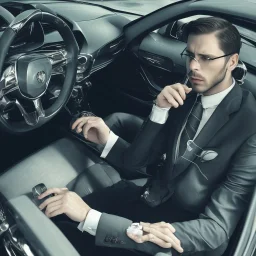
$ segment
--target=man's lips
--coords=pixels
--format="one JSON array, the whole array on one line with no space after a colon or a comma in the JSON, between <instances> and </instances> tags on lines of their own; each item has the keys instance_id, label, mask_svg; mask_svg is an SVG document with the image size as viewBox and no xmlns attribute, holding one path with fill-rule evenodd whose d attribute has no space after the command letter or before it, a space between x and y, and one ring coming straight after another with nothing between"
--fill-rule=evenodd
<instances>
[{"instance_id":1,"label":"man's lips","mask_svg":"<svg viewBox=\"0 0 256 256\"><path fill-rule=\"evenodd\" d=\"M203 79L195 77L190 77L191 80L195 82L202 82L203 80Z\"/></svg>"}]
</instances>

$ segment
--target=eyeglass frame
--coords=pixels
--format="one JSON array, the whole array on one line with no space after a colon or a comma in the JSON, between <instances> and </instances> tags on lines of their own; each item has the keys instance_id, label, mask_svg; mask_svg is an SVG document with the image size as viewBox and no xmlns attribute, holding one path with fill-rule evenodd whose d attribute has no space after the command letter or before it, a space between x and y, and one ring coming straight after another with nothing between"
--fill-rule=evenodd
<instances>
[{"instance_id":1,"label":"eyeglass frame","mask_svg":"<svg viewBox=\"0 0 256 256\"><path fill-rule=\"evenodd\" d=\"M208 56L207 61L211 61L221 58L226 57L237 53L235 52L227 54L221 56L212 58L209 57ZM180 54L182 59L182 55L183 57L184 55L189 57L189 56L184 54L184 51L188 48L186 47ZM192 58L190 58L196 61L199 65L201 65L199 61L194 57Z\"/></svg>"}]
</instances>

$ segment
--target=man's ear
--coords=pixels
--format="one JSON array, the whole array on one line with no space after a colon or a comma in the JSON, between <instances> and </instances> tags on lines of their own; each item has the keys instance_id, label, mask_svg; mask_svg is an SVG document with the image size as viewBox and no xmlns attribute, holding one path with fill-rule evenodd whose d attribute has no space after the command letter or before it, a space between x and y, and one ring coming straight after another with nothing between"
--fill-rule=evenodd
<instances>
[{"instance_id":1,"label":"man's ear","mask_svg":"<svg viewBox=\"0 0 256 256\"><path fill-rule=\"evenodd\" d=\"M238 63L239 59L239 55L236 53L237 54L233 54L230 58L228 62L228 69L232 72L236 67Z\"/></svg>"}]
</instances>

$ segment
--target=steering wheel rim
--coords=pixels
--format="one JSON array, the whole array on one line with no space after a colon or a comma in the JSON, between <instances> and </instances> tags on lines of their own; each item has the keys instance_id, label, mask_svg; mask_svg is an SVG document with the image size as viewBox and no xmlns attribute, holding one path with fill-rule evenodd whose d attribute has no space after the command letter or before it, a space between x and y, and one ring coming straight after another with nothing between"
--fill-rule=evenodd
<instances>
[{"instance_id":1,"label":"steering wheel rim","mask_svg":"<svg viewBox=\"0 0 256 256\"><path fill-rule=\"evenodd\" d=\"M75 38L69 26L60 18L50 13L37 9L35 10L28 10L18 15L4 32L0 40L0 74L2 77L4 63L6 56L11 45L17 34L21 31L23 27L29 23L38 21L47 23L49 24L60 33L66 46L66 73L62 89L57 99L48 109L44 110L42 108L41 101L39 100L44 93L39 96L34 98L34 103L38 117L38 122L30 125L25 120L18 122L12 122L8 120L0 113L0 126L10 133L21 133L36 129L52 119L61 109L67 102L71 94L76 77L77 61L79 48ZM21 112L24 110L17 100L15 102L17 107L19 108ZM42 72L39 68L36 74ZM18 88L21 93L20 87L18 82Z\"/></svg>"}]
</instances>

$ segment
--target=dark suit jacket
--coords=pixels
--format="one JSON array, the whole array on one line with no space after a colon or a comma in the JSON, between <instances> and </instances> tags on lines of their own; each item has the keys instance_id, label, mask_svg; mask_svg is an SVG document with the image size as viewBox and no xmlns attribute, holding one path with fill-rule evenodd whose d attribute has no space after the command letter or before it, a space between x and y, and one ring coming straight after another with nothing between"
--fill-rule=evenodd
<instances>
[{"instance_id":1,"label":"dark suit jacket","mask_svg":"<svg viewBox=\"0 0 256 256\"><path fill-rule=\"evenodd\" d=\"M149 164L166 151L167 156L166 163L161 174L163 181L166 185L161 187L164 191L167 187L176 202L185 209L198 213L199 219L177 223L172 223L176 230L175 234L181 241L185 253L192 254L196 252L216 251L216 255L221 255L225 249L230 238L237 224L248 204L249 199L256 180L256 102L252 94L248 91L241 89L237 84L218 106L195 140L196 146L190 151L186 151L182 158L177 156L177 145L181 128L184 124L190 109L195 101L195 94L191 94L186 100L184 105L178 108L170 110L167 122L163 125L146 120L134 142L130 145L120 138L107 156L107 160L127 169L140 169ZM120 237L126 243L111 246L132 248L153 254L159 251L172 253L170 249L164 249L150 243L140 244L131 243L124 232L131 221L123 218L118 221L119 217L103 214L100 220L96 236L96 244L106 246L104 240L107 234L113 234ZM200 154L207 150L212 150L219 155L210 161L204 161ZM162 194L161 188L157 193Z\"/></svg>"}]
</instances>

